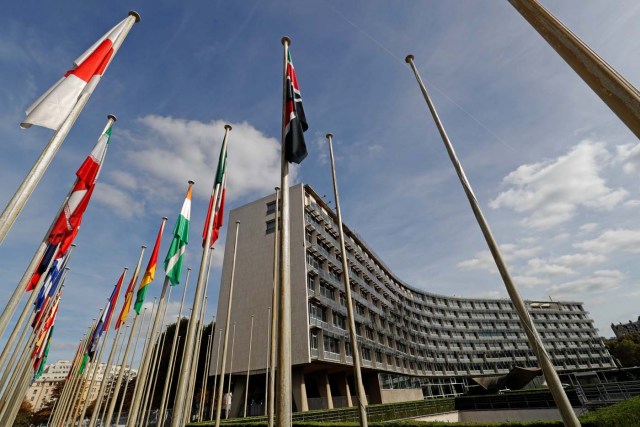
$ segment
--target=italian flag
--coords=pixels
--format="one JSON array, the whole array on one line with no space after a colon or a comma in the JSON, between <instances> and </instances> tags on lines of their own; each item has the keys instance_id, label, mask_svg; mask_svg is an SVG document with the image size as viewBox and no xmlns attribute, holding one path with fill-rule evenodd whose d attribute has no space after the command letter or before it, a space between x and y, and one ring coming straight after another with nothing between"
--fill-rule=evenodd
<instances>
[{"instance_id":1,"label":"italian flag","mask_svg":"<svg viewBox=\"0 0 640 427\"><path fill-rule=\"evenodd\" d=\"M203 247L205 246L206 240L207 228L213 211L215 213L213 226L209 242L209 246L212 247L219 236L219 231L223 224L224 208L224 203L226 192L226 176L227 156L226 147L222 146L216 176L214 190L213 194L211 196L202 234L203 238ZM214 200L215 190L218 190L217 200Z\"/></svg>"},{"instance_id":2,"label":"italian flag","mask_svg":"<svg viewBox=\"0 0 640 427\"><path fill-rule=\"evenodd\" d=\"M35 125L58 130L68 116L82 94L86 93L91 94L105 71L115 53L114 46L120 46L119 39L126 36L125 29L129 21L136 19L132 16L128 16L105 34L80 56L74 61L73 66L65 75L34 102L26 111L27 116L21 124L21 128L28 128Z\"/></svg>"},{"instance_id":3,"label":"italian flag","mask_svg":"<svg viewBox=\"0 0 640 427\"><path fill-rule=\"evenodd\" d=\"M141 281L139 290L136 296L136 301L134 305L134 309L138 315L139 314L143 306L148 285L154 280L160 244L164 229L165 219L163 219L157 237L156 242L145 273Z\"/></svg>"},{"instance_id":4,"label":"italian flag","mask_svg":"<svg viewBox=\"0 0 640 427\"><path fill-rule=\"evenodd\" d=\"M166 274L173 286L179 284L184 256L188 242L188 238L190 218L192 193L192 183L190 183L181 211L173 230L174 237L164 262L164 266Z\"/></svg>"}]
</instances>

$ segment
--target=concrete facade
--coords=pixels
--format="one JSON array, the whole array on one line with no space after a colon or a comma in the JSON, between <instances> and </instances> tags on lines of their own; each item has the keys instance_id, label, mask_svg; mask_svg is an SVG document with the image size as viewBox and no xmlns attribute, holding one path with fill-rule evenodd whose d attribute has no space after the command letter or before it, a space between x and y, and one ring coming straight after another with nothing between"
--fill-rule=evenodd
<instances>
[{"instance_id":1,"label":"concrete facade","mask_svg":"<svg viewBox=\"0 0 640 427\"><path fill-rule=\"evenodd\" d=\"M416 398L415 390L422 390L423 395L454 395L463 392L471 377L506 373L514 366L535 367L536 362L510 300L451 297L429 293L410 286L397 277L362 239L345 225L350 281L354 302L366 393L370 403L380 403L401 395ZM310 187L300 184L290 188L292 334L291 339L294 388L294 403L297 410L355 405L352 364L346 320L346 304L341 276L342 270L335 214ZM273 194L231 211L224 258L218 310L218 331L225 326L233 249L235 221L241 221L231 321L236 327L233 374L246 374L251 316L255 316L249 392L251 397L263 396L268 343L268 308L271 304L275 207ZM554 364L560 373L615 366L581 302L564 301L527 301L527 305ZM215 372L215 353L211 362Z\"/></svg>"},{"instance_id":2,"label":"concrete facade","mask_svg":"<svg viewBox=\"0 0 640 427\"><path fill-rule=\"evenodd\" d=\"M611 327L616 337L619 338L629 334L640 334L640 316L638 316L638 320L634 321L629 320L628 323L611 324Z\"/></svg>"}]
</instances>

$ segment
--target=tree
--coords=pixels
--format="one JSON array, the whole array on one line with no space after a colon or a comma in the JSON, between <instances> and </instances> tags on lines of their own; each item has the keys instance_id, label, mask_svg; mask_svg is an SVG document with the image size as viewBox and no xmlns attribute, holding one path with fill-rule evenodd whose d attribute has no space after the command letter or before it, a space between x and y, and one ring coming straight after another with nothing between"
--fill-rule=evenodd
<instances>
[{"instance_id":1,"label":"tree","mask_svg":"<svg viewBox=\"0 0 640 427\"><path fill-rule=\"evenodd\" d=\"M15 419L13 426L16 427L29 427L32 423L33 411L33 407L26 399L21 403L19 411Z\"/></svg>"},{"instance_id":2,"label":"tree","mask_svg":"<svg viewBox=\"0 0 640 427\"><path fill-rule=\"evenodd\" d=\"M617 359L623 367L627 367L640 366L640 333L635 333L633 334L628 334L621 337L605 340L605 344L611 355Z\"/></svg>"},{"instance_id":3,"label":"tree","mask_svg":"<svg viewBox=\"0 0 640 427\"><path fill-rule=\"evenodd\" d=\"M46 423L50 416L54 406L57 400L59 399L66 380L64 381L58 381L52 390L50 398L44 406L38 411L33 414L32 420L33 424L38 425Z\"/></svg>"}]
</instances>

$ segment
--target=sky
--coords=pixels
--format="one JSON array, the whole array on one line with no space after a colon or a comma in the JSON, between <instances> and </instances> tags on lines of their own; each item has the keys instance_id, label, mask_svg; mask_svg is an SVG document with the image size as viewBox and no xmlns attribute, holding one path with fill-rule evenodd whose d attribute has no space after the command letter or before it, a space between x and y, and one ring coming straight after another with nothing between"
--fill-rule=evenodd
<instances>
[{"instance_id":1,"label":"sky","mask_svg":"<svg viewBox=\"0 0 640 427\"><path fill-rule=\"evenodd\" d=\"M195 180L190 243L185 264L197 271L200 258L199 241L225 125L230 125L227 206L232 209L270 193L279 182L282 80L282 36L288 35L309 125L306 138L310 156L291 172L292 182L304 182L333 200L326 133L333 132L344 222L357 231L400 279L424 291L457 296L506 298L506 293L405 57L412 53L522 295L527 299L583 301L603 337L613 335L609 325L639 316L638 257L640 250L639 190L640 152L636 138L508 2L324 0L314 2L212 1L175 2L146 0L134 2L24 2L5 5L0 18L0 133L2 140L0 203L7 203L53 133L43 128L19 129L26 107L70 68L73 60L134 8L143 18L134 26L0 250L0 305L7 301L74 180L74 173L95 143L109 113L118 116L102 173L76 241L49 360L71 358L80 338L110 294L124 266L134 269L141 245L152 247L162 216L169 217L159 257L164 259L189 179ZM640 4L634 1L596 2L546 0L542 3L637 88L640 84ZM225 228L214 255L206 318L216 315ZM165 324L176 319L183 283L174 289ZM147 296L148 303L161 292L161 273ZM192 304L194 276L187 291L187 306Z\"/></svg>"}]
</instances>

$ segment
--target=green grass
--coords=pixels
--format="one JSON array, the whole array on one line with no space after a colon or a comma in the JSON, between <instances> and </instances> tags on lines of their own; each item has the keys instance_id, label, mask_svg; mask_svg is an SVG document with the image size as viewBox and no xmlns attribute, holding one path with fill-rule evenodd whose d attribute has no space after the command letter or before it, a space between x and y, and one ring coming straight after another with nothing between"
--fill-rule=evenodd
<instances>
[{"instance_id":1,"label":"green grass","mask_svg":"<svg viewBox=\"0 0 640 427\"><path fill-rule=\"evenodd\" d=\"M583 427L640 427L640 396L591 412L579 417ZM492 427L562 427L563 423L558 421L506 422L489 424L473 423L421 422L417 421L398 421L394 422L370 422L369 427L479 427L483 426ZM357 427L359 423L352 421L343 422L335 421L324 422L314 421L294 421L293 426L298 427ZM245 421L236 419L223 425L238 427L259 427L266 426L266 421L262 420ZM371 405L378 407L395 407L410 406L405 404ZM212 426L212 422L187 424L187 426Z\"/></svg>"}]
</instances>

